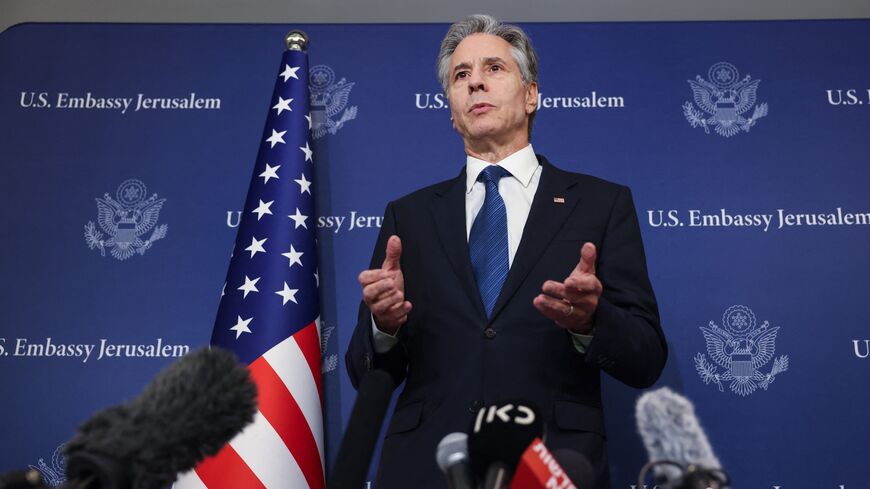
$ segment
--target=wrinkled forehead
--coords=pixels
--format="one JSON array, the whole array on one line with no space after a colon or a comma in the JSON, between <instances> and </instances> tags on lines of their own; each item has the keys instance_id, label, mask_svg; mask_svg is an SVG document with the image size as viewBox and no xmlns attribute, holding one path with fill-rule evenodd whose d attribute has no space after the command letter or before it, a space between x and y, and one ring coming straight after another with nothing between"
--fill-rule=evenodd
<instances>
[{"instance_id":1,"label":"wrinkled forehead","mask_svg":"<svg viewBox=\"0 0 870 489\"><path fill-rule=\"evenodd\" d=\"M506 41L500 37L494 35L481 33L477 33L469 36L462 40L457 46L450 59L450 65L451 71L460 65L467 66L472 66L475 64L482 64L496 60L502 60L502 62L517 66L517 62L513 55L511 45Z\"/></svg>"}]
</instances>

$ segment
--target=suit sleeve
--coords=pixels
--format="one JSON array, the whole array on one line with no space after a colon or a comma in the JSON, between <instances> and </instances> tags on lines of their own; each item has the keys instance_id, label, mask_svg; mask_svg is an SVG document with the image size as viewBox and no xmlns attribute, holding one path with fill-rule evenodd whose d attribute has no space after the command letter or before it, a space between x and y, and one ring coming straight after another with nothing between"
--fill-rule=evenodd
<instances>
[{"instance_id":1,"label":"suit sleeve","mask_svg":"<svg viewBox=\"0 0 870 489\"><path fill-rule=\"evenodd\" d=\"M610 213L606 231L598 252L597 275L603 286L603 290L594 319L594 337L586 352L586 361L597 365L611 376L630 386L644 388L654 384L663 370L667 357L667 346L660 324L656 301L648 275L645 256L637 217L630 190L621 186Z\"/></svg>"},{"instance_id":2,"label":"suit sleeve","mask_svg":"<svg viewBox=\"0 0 870 489\"><path fill-rule=\"evenodd\" d=\"M354 388L358 388L362 379L367 372L374 369L384 370L391 374L397 386L405 379L407 368L407 353L405 342L407 323L400 329L397 336L399 340L398 344L385 353L375 353L372 336L372 313L362 300L359 307L358 319L345 358L350 379ZM381 266L385 257L386 243L391 235L396 234L400 236L392 201L387 205L382 226L379 233L369 268L373 269Z\"/></svg>"}]
</instances>

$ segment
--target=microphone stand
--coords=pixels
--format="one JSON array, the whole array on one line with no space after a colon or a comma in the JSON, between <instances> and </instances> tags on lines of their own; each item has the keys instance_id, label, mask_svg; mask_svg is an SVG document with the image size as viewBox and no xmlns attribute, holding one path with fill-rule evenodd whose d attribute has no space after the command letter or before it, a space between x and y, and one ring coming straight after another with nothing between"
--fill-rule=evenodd
<instances>
[{"instance_id":1,"label":"microphone stand","mask_svg":"<svg viewBox=\"0 0 870 489\"><path fill-rule=\"evenodd\" d=\"M677 462L668 460L660 460L647 462L641 469L638 478L638 487L643 487L648 472L654 468L663 465L667 465L677 468L683 475L672 485L666 486L672 489L724 489L728 487L730 483L730 478L727 473L720 469L708 469L692 464L685 466ZM656 485L662 483L662 481L656 481Z\"/></svg>"}]
</instances>

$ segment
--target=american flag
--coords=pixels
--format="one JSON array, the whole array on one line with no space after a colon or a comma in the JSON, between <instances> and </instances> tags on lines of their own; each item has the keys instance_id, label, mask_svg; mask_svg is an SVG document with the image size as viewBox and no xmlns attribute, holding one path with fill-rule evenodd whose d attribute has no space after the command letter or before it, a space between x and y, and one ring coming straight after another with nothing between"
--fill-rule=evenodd
<instances>
[{"instance_id":1,"label":"american flag","mask_svg":"<svg viewBox=\"0 0 870 489\"><path fill-rule=\"evenodd\" d=\"M287 50L283 57L227 275L212 336L212 343L234 352L247 364L257 385L259 410L254 422L219 452L179 479L175 488L300 488L322 489L324 485L324 444L322 414L322 386L319 331L318 275L315 242L316 219L312 185L314 164L310 141L311 119L309 112L308 63L304 52Z\"/></svg>"}]
</instances>

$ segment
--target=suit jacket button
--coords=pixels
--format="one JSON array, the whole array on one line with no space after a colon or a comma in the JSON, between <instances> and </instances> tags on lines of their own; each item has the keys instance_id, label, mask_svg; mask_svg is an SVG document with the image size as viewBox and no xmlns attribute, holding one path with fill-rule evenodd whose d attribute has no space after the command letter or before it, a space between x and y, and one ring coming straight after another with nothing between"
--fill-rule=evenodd
<instances>
[{"instance_id":1,"label":"suit jacket button","mask_svg":"<svg viewBox=\"0 0 870 489\"><path fill-rule=\"evenodd\" d=\"M492 339L496 337L497 333L493 328L486 328L484 331L484 337L488 339Z\"/></svg>"},{"instance_id":2,"label":"suit jacket button","mask_svg":"<svg viewBox=\"0 0 870 489\"><path fill-rule=\"evenodd\" d=\"M474 401L473 401L469 407L469 412L473 413L477 413L481 408L482 407L482 403L480 401L476 400Z\"/></svg>"}]
</instances>

